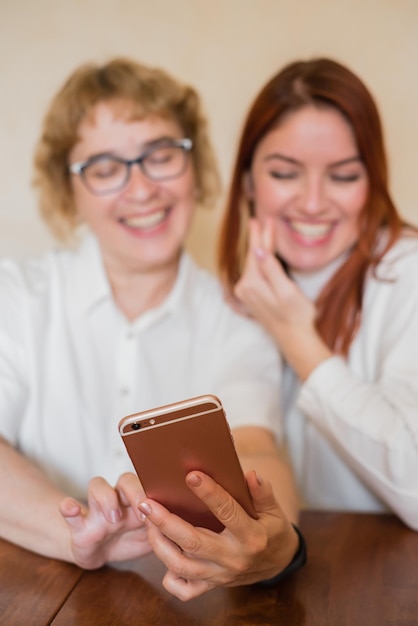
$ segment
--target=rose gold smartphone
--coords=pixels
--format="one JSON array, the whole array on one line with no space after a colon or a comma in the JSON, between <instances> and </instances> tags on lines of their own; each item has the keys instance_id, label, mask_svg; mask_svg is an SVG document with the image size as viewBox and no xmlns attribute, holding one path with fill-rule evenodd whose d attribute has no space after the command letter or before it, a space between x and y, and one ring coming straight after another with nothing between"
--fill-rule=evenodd
<instances>
[{"instance_id":1,"label":"rose gold smartphone","mask_svg":"<svg viewBox=\"0 0 418 626\"><path fill-rule=\"evenodd\" d=\"M226 417L220 400L215 395L204 395L124 417L119 423L119 431L139 478L148 497L162 504L169 510L195 526L204 527L218 532L223 529L223 525L193 493L185 483L185 475L192 470L200 470L209 475L236 499L250 516L257 517L239 461Z\"/></svg>"}]
</instances>

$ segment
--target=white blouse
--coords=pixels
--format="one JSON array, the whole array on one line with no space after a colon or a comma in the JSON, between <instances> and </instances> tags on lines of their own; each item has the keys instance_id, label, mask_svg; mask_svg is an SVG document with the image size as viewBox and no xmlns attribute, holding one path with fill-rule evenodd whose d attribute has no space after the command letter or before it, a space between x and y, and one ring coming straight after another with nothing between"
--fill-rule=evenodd
<instances>
[{"instance_id":1,"label":"white blouse","mask_svg":"<svg viewBox=\"0 0 418 626\"><path fill-rule=\"evenodd\" d=\"M377 269L377 278L371 274L366 282L361 326L351 346L347 360L336 356L321 363L301 386L290 368L285 368L282 385L285 435L300 490L308 507L341 510L372 511L391 510L414 529L418 529L418 238L405 237L389 251ZM335 264L324 271L308 276L293 275L295 280L310 299L314 299L336 268Z\"/></svg>"},{"instance_id":2,"label":"white blouse","mask_svg":"<svg viewBox=\"0 0 418 626\"><path fill-rule=\"evenodd\" d=\"M118 422L124 415L198 395L212 393L221 397L231 428L249 425L259 425L273 430L278 421L280 364L276 346L258 325L233 312L224 301L221 288L213 277L196 266L187 254L183 255L176 284L162 305L145 313L132 323L127 321L114 304L96 240L89 236L79 249L51 253L19 264L13 261L3 261L0 265L0 434L41 467L58 486L75 497L84 498L89 480L99 474L113 484L122 472L133 469L118 432Z\"/></svg>"}]
</instances>

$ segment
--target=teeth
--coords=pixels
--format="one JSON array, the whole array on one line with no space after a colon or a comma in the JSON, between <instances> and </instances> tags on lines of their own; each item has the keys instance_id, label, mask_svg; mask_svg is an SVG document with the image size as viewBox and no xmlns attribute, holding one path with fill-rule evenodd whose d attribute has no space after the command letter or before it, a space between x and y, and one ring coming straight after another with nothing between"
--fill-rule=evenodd
<instances>
[{"instance_id":1,"label":"teeth","mask_svg":"<svg viewBox=\"0 0 418 626\"><path fill-rule=\"evenodd\" d=\"M125 219L124 222L127 225L135 228L139 228L144 229L153 227L157 225L163 221L166 215L165 211L159 211L150 214L139 216L134 216L130 218Z\"/></svg>"},{"instance_id":2,"label":"teeth","mask_svg":"<svg viewBox=\"0 0 418 626\"><path fill-rule=\"evenodd\" d=\"M320 238L324 236L329 233L333 225L330 223L324 223L316 224L299 221L291 221L290 224L293 230L306 237L313 238Z\"/></svg>"}]
</instances>

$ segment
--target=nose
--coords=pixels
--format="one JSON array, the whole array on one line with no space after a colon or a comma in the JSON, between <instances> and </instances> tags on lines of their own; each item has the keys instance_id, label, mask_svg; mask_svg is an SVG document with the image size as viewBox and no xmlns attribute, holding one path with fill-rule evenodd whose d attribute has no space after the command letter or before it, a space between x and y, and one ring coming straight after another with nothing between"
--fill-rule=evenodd
<instances>
[{"instance_id":1,"label":"nose","mask_svg":"<svg viewBox=\"0 0 418 626\"><path fill-rule=\"evenodd\" d=\"M145 202L154 196L157 190L157 183L145 175L139 164L131 165L129 179L125 188L125 193L139 201Z\"/></svg>"},{"instance_id":2,"label":"nose","mask_svg":"<svg viewBox=\"0 0 418 626\"><path fill-rule=\"evenodd\" d=\"M315 215L324 209L325 201L325 190L323 181L318 177L309 177L305 179L301 193L301 208L306 214Z\"/></svg>"}]
</instances>

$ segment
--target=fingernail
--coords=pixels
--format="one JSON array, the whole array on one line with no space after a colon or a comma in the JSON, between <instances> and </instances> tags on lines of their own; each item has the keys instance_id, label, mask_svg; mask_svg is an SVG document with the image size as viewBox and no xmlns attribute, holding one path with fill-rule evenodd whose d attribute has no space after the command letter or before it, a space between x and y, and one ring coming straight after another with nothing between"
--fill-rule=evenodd
<instances>
[{"instance_id":1,"label":"fingernail","mask_svg":"<svg viewBox=\"0 0 418 626\"><path fill-rule=\"evenodd\" d=\"M150 506L147 502L141 502L138 506L139 510L146 516L150 515L152 511L152 510Z\"/></svg>"},{"instance_id":2,"label":"fingernail","mask_svg":"<svg viewBox=\"0 0 418 626\"><path fill-rule=\"evenodd\" d=\"M263 484L263 480L262 479L257 472L255 472L256 478L259 485L260 486L264 485Z\"/></svg>"},{"instance_id":3,"label":"fingernail","mask_svg":"<svg viewBox=\"0 0 418 626\"><path fill-rule=\"evenodd\" d=\"M120 521L122 519L122 515L120 510L118 509L114 509L110 511L110 520L112 523L116 523Z\"/></svg>"},{"instance_id":4,"label":"fingernail","mask_svg":"<svg viewBox=\"0 0 418 626\"><path fill-rule=\"evenodd\" d=\"M200 476L195 474L191 474L191 475L187 477L187 481L190 486L194 487L198 487L201 483L201 478Z\"/></svg>"},{"instance_id":5,"label":"fingernail","mask_svg":"<svg viewBox=\"0 0 418 626\"><path fill-rule=\"evenodd\" d=\"M266 251L262 248L258 247L254 249L254 253L256 257L260 259L264 259L266 256Z\"/></svg>"}]
</instances>

